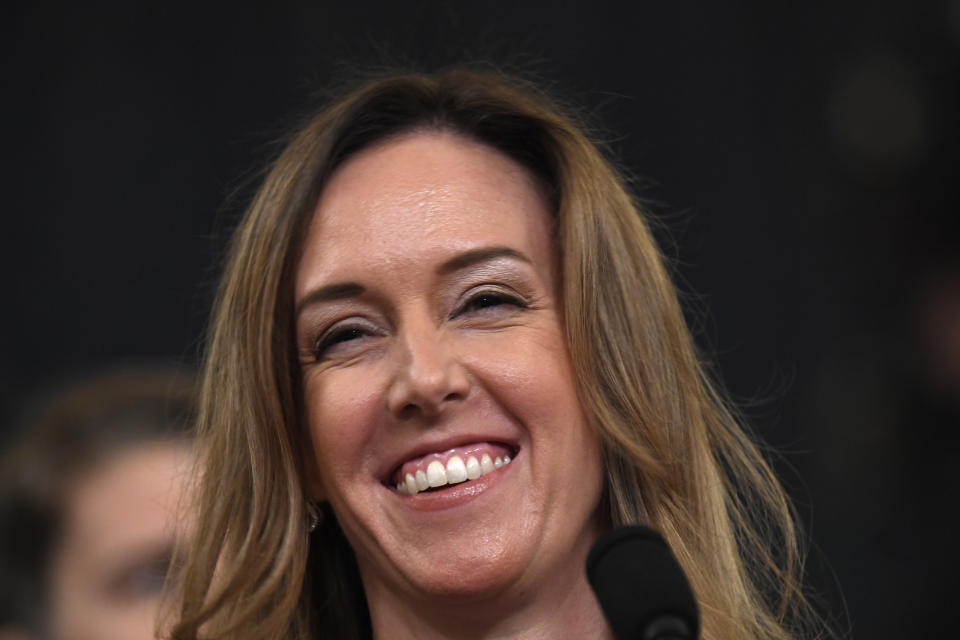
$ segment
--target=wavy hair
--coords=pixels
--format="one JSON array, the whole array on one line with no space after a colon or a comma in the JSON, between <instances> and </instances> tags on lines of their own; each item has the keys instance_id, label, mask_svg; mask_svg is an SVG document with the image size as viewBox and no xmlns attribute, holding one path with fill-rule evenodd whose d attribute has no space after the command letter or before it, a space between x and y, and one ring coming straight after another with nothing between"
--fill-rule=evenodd
<instances>
[{"instance_id":1,"label":"wavy hair","mask_svg":"<svg viewBox=\"0 0 960 640\"><path fill-rule=\"evenodd\" d=\"M198 425L203 457L196 540L187 552L170 635L179 640L202 638L361 638L370 636L369 618L354 556L331 513L310 537L303 446L308 442L292 336L293 278L305 232L323 187L337 166L360 149L412 130L446 130L477 139L526 166L544 185L554 214L554 241L561 261L564 328L583 410L602 441L606 477L605 504L611 524L647 523L663 533L691 581L702 611L704 640L811 637L806 623L814 619L801 590L802 556L790 504L768 464L707 375L685 322L662 256L648 228L647 215L578 120L530 84L495 72L457 69L431 74L395 74L368 79L303 124L274 161L232 238L209 329Z\"/></svg>"}]
</instances>

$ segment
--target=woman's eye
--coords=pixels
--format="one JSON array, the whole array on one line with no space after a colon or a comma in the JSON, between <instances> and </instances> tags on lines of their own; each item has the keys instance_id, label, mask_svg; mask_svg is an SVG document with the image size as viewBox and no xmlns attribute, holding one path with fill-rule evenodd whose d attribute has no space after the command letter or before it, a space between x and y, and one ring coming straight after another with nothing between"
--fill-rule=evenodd
<instances>
[{"instance_id":1,"label":"woman's eye","mask_svg":"<svg viewBox=\"0 0 960 640\"><path fill-rule=\"evenodd\" d=\"M371 334L371 330L361 327L351 326L334 329L322 336L317 342L314 348L314 355L319 358L330 354L330 351L340 345L361 339Z\"/></svg>"},{"instance_id":2,"label":"woman's eye","mask_svg":"<svg viewBox=\"0 0 960 640\"><path fill-rule=\"evenodd\" d=\"M483 292L475 295L468 299L458 310L457 314L479 311L505 305L522 308L527 306L523 300L516 296L500 292Z\"/></svg>"}]
</instances>

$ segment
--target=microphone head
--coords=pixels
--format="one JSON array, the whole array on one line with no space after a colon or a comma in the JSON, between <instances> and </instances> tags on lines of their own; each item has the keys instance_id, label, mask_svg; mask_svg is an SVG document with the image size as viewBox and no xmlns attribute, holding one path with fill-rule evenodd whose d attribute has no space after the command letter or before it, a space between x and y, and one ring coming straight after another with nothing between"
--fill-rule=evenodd
<instances>
[{"instance_id":1,"label":"microphone head","mask_svg":"<svg viewBox=\"0 0 960 640\"><path fill-rule=\"evenodd\" d=\"M621 640L696 639L699 633L699 618L697 606L692 590L678 562L664 539L652 529L642 526L628 526L615 529L601 536L591 549L587 561L588 580L616 637Z\"/></svg>"}]
</instances>

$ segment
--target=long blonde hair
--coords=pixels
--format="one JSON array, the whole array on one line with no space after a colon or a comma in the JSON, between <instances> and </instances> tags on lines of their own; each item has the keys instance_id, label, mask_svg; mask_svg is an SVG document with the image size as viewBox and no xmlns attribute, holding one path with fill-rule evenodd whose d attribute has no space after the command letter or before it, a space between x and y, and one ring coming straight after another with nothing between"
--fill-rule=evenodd
<instances>
[{"instance_id":1,"label":"long blonde hair","mask_svg":"<svg viewBox=\"0 0 960 640\"><path fill-rule=\"evenodd\" d=\"M799 586L802 563L790 505L766 461L730 412L700 362L661 255L648 228L643 209L627 191L625 182L573 119L530 84L495 73L459 69L433 74L388 75L367 81L305 123L275 161L233 237L209 330L199 422L203 459L196 540L186 555L172 638L351 638L369 636L369 620L353 554L331 513L310 537L303 449L309 441L303 423L298 371L292 345L292 279L305 229L326 180L345 157L377 141L418 128L448 129L490 145L525 165L545 186L555 213L555 240L561 261L565 331L583 408L604 444L607 510L612 524L647 523L662 532L686 571L700 604L704 640L809 637L802 624L811 618Z\"/></svg>"}]
</instances>

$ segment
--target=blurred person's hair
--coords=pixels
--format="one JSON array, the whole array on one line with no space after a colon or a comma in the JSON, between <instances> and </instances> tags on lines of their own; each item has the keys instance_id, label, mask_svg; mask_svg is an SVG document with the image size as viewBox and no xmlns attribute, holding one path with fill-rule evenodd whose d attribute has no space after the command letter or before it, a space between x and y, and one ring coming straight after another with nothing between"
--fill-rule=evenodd
<instances>
[{"instance_id":1,"label":"blurred person's hair","mask_svg":"<svg viewBox=\"0 0 960 640\"><path fill-rule=\"evenodd\" d=\"M45 637L48 618L48 565L62 530L71 488L114 456L140 445L156 442L190 441L195 411L195 378L187 369L153 366L115 369L76 378L38 396L24 413L12 440L0 456L0 628L18 628Z\"/></svg>"}]
</instances>

